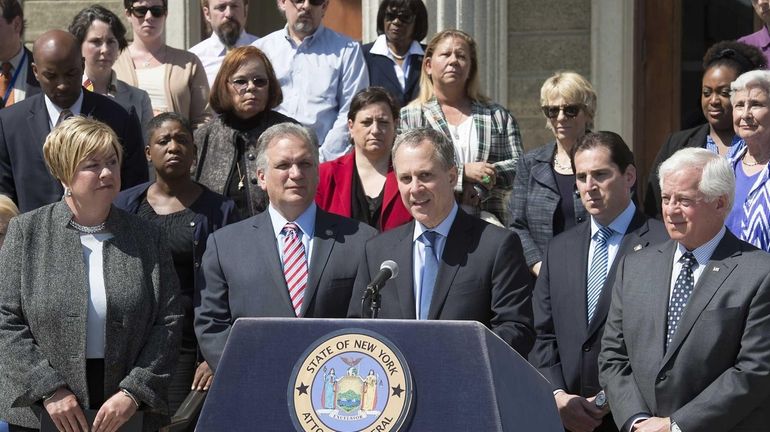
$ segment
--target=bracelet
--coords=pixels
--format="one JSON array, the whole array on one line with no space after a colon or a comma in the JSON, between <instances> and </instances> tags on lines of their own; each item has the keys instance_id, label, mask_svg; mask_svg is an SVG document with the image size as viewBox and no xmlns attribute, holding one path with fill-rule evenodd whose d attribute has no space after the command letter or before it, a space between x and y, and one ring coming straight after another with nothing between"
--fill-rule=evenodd
<instances>
[{"instance_id":1,"label":"bracelet","mask_svg":"<svg viewBox=\"0 0 770 432\"><path fill-rule=\"evenodd\" d=\"M49 394L44 395L42 399L43 402L45 402L53 398L56 394L58 390L58 389L53 392Z\"/></svg>"},{"instance_id":2,"label":"bracelet","mask_svg":"<svg viewBox=\"0 0 770 432\"><path fill-rule=\"evenodd\" d=\"M126 396L131 399L136 406L137 410L138 409L140 405L136 397L131 393L127 390L123 388L121 388L121 392Z\"/></svg>"}]
</instances>

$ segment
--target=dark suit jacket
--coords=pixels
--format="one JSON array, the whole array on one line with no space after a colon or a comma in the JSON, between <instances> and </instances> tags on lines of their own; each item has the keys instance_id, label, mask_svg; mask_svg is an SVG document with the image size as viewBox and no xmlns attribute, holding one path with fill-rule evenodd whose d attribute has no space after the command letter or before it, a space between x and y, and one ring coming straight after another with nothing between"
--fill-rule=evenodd
<instances>
[{"instance_id":1,"label":"dark suit jacket","mask_svg":"<svg viewBox=\"0 0 770 432\"><path fill-rule=\"evenodd\" d=\"M409 69L409 75L405 77L405 90L402 89L394 70L394 62L388 57L371 53L374 42L362 46L364 57L369 74L369 81L371 86L379 86L384 88L390 92L398 103L403 107L418 96L420 88L419 81L422 66L423 56L418 56L414 55L409 57L410 64Z\"/></svg>"},{"instance_id":2,"label":"dark suit jacket","mask_svg":"<svg viewBox=\"0 0 770 432\"><path fill-rule=\"evenodd\" d=\"M513 232L488 224L458 209L441 257L428 319L451 320L473 320L484 324L525 357L534 343L531 301L531 277L524 261L520 241ZM367 285L377 273L383 260L393 260L398 264L399 272L382 291L380 318L399 319L416 319L413 277L413 245L414 221L382 234L367 242L364 257L360 265L348 313L349 317L361 317L361 300Z\"/></svg>"},{"instance_id":3,"label":"dark suit jacket","mask_svg":"<svg viewBox=\"0 0 770 432\"><path fill-rule=\"evenodd\" d=\"M623 256L653 244L664 242L669 238L662 223L648 218L637 210L621 242L616 256L610 268L592 322L586 323L586 291L588 275L588 253L590 245L590 223L581 224L553 238L547 249L533 295L533 307L537 337L529 360L552 384L553 390L562 389L568 393L588 397L596 395L601 389L598 378L598 358L603 329L610 303L611 291L618 263ZM598 430L605 431L617 430L609 417Z\"/></svg>"},{"instance_id":4,"label":"dark suit jacket","mask_svg":"<svg viewBox=\"0 0 770 432\"><path fill-rule=\"evenodd\" d=\"M65 203L61 201L13 218L0 256L0 347L0 417L12 424L39 429L38 415L43 408L40 399L64 385L76 395L80 404L89 406L88 384L86 378L86 341L89 298L88 272L83 260L83 249L78 232L67 225L73 214ZM103 244L103 269L106 300L104 392L107 398L125 387L144 404L145 430L156 430L168 421L167 393L172 368L176 361L181 333L182 313L178 292L178 281L164 236L158 227L113 207L107 219L107 228L115 236Z\"/></svg>"},{"instance_id":5,"label":"dark suit jacket","mask_svg":"<svg viewBox=\"0 0 770 432\"><path fill-rule=\"evenodd\" d=\"M352 215L352 184L354 180L355 151L331 161L323 163L319 166L319 183L315 200L318 206L326 211L348 217ZM413 218L405 207L401 199L395 174L391 167L387 174L384 187L380 218L380 224L383 232L404 224Z\"/></svg>"},{"instance_id":6,"label":"dark suit jacket","mask_svg":"<svg viewBox=\"0 0 770 432\"><path fill-rule=\"evenodd\" d=\"M519 235L524 251L526 261L529 266L543 260L543 253L549 241L554 235L554 229L553 224L554 216L560 205L561 198L552 165L556 143L552 142L526 153L519 159L513 184L513 191L510 195L508 203L508 209L511 221L510 228ZM575 223L578 224L588 219L588 214L576 192L573 196L573 203L575 211Z\"/></svg>"},{"instance_id":7,"label":"dark suit jacket","mask_svg":"<svg viewBox=\"0 0 770 432\"><path fill-rule=\"evenodd\" d=\"M709 125L706 124L671 134L664 145L660 149L651 168L648 178L644 201L644 211L649 217L661 218L661 192L658 175L657 171L662 163L680 149L690 147L706 148L706 137L709 132Z\"/></svg>"},{"instance_id":8,"label":"dark suit jacket","mask_svg":"<svg viewBox=\"0 0 770 432\"><path fill-rule=\"evenodd\" d=\"M770 255L738 239L727 230L694 288L670 346L663 352L675 241L669 241L627 256L619 263L599 359L600 381L607 394L613 415L619 427L640 412L671 419L687 432L767 431L770 421L770 305Z\"/></svg>"},{"instance_id":9,"label":"dark suit jacket","mask_svg":"<svg viewBox=\"0 0 770 432\"><path fill-rule=\"evenodd\" d=\"M22 213L60 200L63 194L63 186L49 172L44 161L42 147L50 130L49 119L44 100L44 94L40 93L0 111L0 193L7 195L16 202ZM94 118L107 124L114 130L120 140L124 150L123 164L121 170L121 185L123 189L148 181L148 169L143 150L143 140L139 123L135 111L128 112L118 104L106 97L83 89L83 99L81 115Z\"/></svg>"},{"instance_id":10,"label":"dark suit jacket","mask_svg":"<svg viewBox=\"0 0 770 432\"><path fill-rule=\"evenodd\" d=\"M269 212L265 211L248 219L222 228L210 235L203 260L203 269L205 285L201 291L201 305L195 309L195 329L201 351L213 370L217 367L232 324L238 317L295 317L284 276ZM300 316L320 318L345 318L359 259L362 254L365 241L376 234L376 230L362 223L317 209L311 259L308 266L308 281L303 300Z\"/></svg>"}]
</instances>

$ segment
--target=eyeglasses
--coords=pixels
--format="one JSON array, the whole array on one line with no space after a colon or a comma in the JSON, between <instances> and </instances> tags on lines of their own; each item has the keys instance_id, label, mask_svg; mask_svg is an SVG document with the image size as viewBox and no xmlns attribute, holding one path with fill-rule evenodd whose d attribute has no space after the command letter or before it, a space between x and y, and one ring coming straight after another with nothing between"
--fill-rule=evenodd
<instances>
[{"instance_id":1,"label":"eyeglasses","mask_svg":"<svg viewBox=\"0 0 770 432\"><path fill-rule=\"evenodd\" d=\"M575 118L579 113L583 106L579 104L574 105L549 106L547 105L541 107L542 111L546 117L550 119L554 119L558 117L561 110L567 118Z\"/></svg>"},{"instance_id":2,"label":"eyeglasses","mask_svg":"<svg viewBox=\"0 0 770 432\"><path fill-rule=\"evenodd\" d=\"M136 6L138 7L130 6L129 11L134 17L138 18L142 18L146 17L148 10L154 18L159 18L166 14L166 9L162 6L154 6L150 7L142 6Z\"/></svg>"},{"instance_id":3,"label":"eyeglasses","mask_svg":"<svg viewBox=\"0 0 770 432\"><path fill-rule=\"evenodd\" d=\"M405 24L411 24L415 19L415 15L410 13L409 11L400 11L386 11L383 18L387 21L394 21L397 19Z\"/></svg>"},{"instance_id":4,"label":"eyeglasses","mask_svg":"<svg viewBox=\"0 0 770 432\"><path fill-rule=\"evenodd\" d=\"M230 81L231 84L236 91L240 94L244 94L247 90L250 82L257 88L262 88L268 85L270 81L266 78L260 77L254 77L249 79L245 78L237 78Z\"/></svg>"},{"instance_id":5,"label":"eyeglasses","mask_svg":"<svg viewBox=\"0 0 770 432\"><path fill-rule=\"evenodd\" d=\"M309 3L314 6L320 6L324 4L326 0L309 0ZM305 3L305 0L291 0L291 2L297 6L301 5Z\"/></svg>"}]
</instances>

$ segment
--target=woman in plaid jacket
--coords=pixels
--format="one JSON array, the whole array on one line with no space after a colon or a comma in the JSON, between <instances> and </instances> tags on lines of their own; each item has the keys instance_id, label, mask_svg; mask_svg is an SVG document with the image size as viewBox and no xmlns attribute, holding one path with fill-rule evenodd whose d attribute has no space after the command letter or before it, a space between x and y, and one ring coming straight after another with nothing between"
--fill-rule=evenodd
<instances>
[{"instance_id":1,"label":"woman in plaid jacket","mask_svg":"<svg viewBox=\"0 0 770 432\"><path fill-rule=\"evenodd\" d=\"M459 173L457 196L464 209L489 221L498 222L503 225L507 224L506 197L512 188L518 159L523 152L518 123L507 109L481 94L479 87L477 45L471 36L459 30L443 30L432 38L427 47L422 65L419 97L401 110L399 133L414 128L429 127L442 132L454 142Z\"/></svg>"}]
</instances>

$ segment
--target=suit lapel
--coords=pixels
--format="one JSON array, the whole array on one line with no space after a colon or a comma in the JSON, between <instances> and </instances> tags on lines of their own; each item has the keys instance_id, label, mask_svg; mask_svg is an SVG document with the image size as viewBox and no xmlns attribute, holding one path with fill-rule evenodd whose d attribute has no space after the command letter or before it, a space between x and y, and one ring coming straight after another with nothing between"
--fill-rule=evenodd
<instances>
[{"instance_id":1,"label":"suit lapel","mask_svg":"<svg viewBox=\"0 0 770 432\"><path fill-rule=\"evenodd\" d=\"M84 117L94 117L94 112L95 107L94 94L84 88L82 89L83 95L83 103L82 103L80 115Z\"/></svg>"},{"instance_id":2,"label":"suit lapel","mask_svg":"<svg viewBox=\"0 0 770 432\"><path fill-rule=\"evenodd\" d=\"M465 222L463 219L466 215L463 211L458 209L457 214L447 237L441 258L439 260L439 267L434 286L434 289L428 314L428 319L438 319L449 291L461 264L465 262L464 257L468 255L468 246L473 244L469 232L472 228L471 224Z\"/></svg>"},{"instance_id":3,"label":"suit lapel","mask_svg":"<svg viewBox=\"0 0 770 432\"><path fill-rule=\"evenodd\" d=\"M434 98L424 104L423 105L423 112L428 123L433 129L441 131L446 137L451 137L451 133L449 130L446 120L439 104L435 98Z\"/></svg>"},{"instance_id":4,"label":"suit lapel","mask_svg":"<svg viewBox=\"0 0 770 432\"><path fill-rule=\"evenodd\" d=\"M477 161L484 161L488 160L491 146L492 122L491 110L487 107L475 102L472 105L472 112L474 124L477 132L478 142L478 152L476 158Z\"/></svg>"},{"instance_id":5,"label":"suit lapel","mask_svg":"<svg viewBox=\"0 0 770 432\"><path fill-rule=\"evenodd\" d=\"M657 250L659 257L652 265L660 264L659 268L649 272L648 276L649 280L640 283L649 288L649 295L651 298L652 310L651 317L653 324L653 333L651 336L650 344L651 350L655 351L650 358L661 359L664 355L667 321L667 317L670 286L673 266L673 258L674 252L677 246L676 242L671 240L660 245Z\"/></svg>"},{"instance_id":6,"label":"suit lapel","mask_svg":"<svg viewBox=\"0 0 770 432\"><path fill-rule=\"evenodd\" d=\"M412 93L412 91L419 81L420 73L422 67L422 63L424 56L420 55L411 55L410 58L409 74L406 77L404 94L407 95L406 97ZM392 70L392 66L390 69ZM404 102L408 102L408 100Z\"/></svg>"},{"instance_id":7,"label":"suit lapel","mask_svg":"<svg viewBox=\"0 0 770 432\"><path fill-rule=\"evenodd\" d=\"M565 299L564 303L572 306L567 309L571 317L570 322L575 323L575 330L581 340L585 340L587 329L587 300L586 300L588 264L588 253L590 245L590 223L583 223L574 228L576 236L576 259L568 259L558 263L562 272L567 275L572 275L575 284L563 288L565 295Z\"/></svg>"},{"instance_id":8,"label":"suit lapel","mask_svg":"<svg viewBox=\"0 0 770 432\"><path fill-rule=\"evenodd\" d=\"M588 334L589 337L603 326L611 303L612 287L614 282L618 264L622 257L632 252L648 246L649 242L642 237L650 230L646 218L639 210L637 210L628 227L625 234L622 239L614 260L608 271L607 277L600 296L594 318L589 325Z\"/></svg>"},{"instance_id":9,"label":"suit lapel","mask_svg":"<svg viewBox=\"0 0 770 432\"><path fill-rule=\"evenodd\" d=\"M309 263L307 284L301 309L301 316L305 315L312 301L320 283L321 277L328 262L334 245L336 236L335 225L322 209L317 209L314 233L311 262Z\"/></svg>"},{"instance_id":10,"label":"suit lapel","mask_svg":"<svg viewBox=\"0 0 770 432\"><path fill-rule=\"evenodd\" d=\"M536 156L538 163L534 164L531 171L531 175L534 180L546 187L552 190L555 194L559 195L559 192L551 165L552 156L555 149L555 143L553 142L544 147Z\"/></svg>"},{"instance_id":11,"label":"suit lapel","mask_svg":"<svg viewBox=\"0 0 770 432\"><path fill-rule=\"evenodd\" d=\"M704 309L734 269L733 257L741 254L737 239L727 231L714 252L712 257L706 265L688 301L683 315L679 323L672 341L668 348L662 364L664 366L684 340Z\"/></svg>"},{"instance_id":12,"label":"suit lapel","mask_svg":"<svg viewBox=\"0 0 770 432\"><path fill-rule=\"evenodd\" d=\"M264 269L269 273L268 277L272 279L272 283L265 281L266 289L277 289L282 291L281 297L284 301L285 307L293 313L294 310L289 296L282 265L278 252L276 238L272 226L272 222L268 210L255 217L254 225L255 231L255 237L254 246L257 250L256 256L261 258L265 264Z\"/></svg>"},{"instance_id":13,"label":"suit lapel","mask_svg":"<svg viewBox=\"0 0 770 432\"><path fill-rule=\"evenodd\" d=\"M417 319L415 308L416 302L414 292L413 247L413 238L415 223L413 220L403 230L403 235L394 246L393 250L395 254L393 260L400 265L399 274L395 279L397 300L401 308L402 319Z\"/></svg>"}]
</instances>

